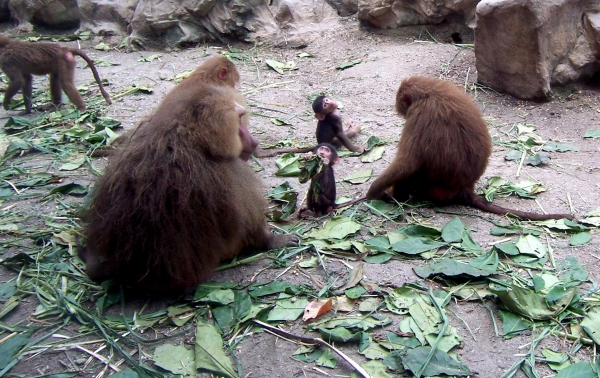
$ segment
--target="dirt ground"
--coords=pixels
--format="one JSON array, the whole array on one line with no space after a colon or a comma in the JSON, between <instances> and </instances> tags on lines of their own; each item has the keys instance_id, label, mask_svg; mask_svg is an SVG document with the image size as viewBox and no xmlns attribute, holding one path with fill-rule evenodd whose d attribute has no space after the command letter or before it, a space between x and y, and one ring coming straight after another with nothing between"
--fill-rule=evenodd
<instances>
[{"instance_id":1,"label":"dirt ground","mask_svg":"<svg viewBox=\"0 0 600 378\"><path fill-rule=\"evenodd\" d=\"M338 179L357 171L372 168L375 175L383 171L395 153L395 144L402 131L403 120L396 115L393 107L396 90L402 78L414 75L435 77L450 81L464 88L476 101L490 125L490 131L495 141L507 141L516 123L534 125L541 139L573 144L581 149L577 152L551 153L551 161L543 166L536 167L505 160L506 148L496 143L486 172L478 184L481 189L489 177L496 176L515 182L531 177L549 189L536 198L546 212L571 213L581 218L586 212L600 207L600 147L597 139L583 139L585 131L600 128L600 88L581 84L556 89L553 101L542 103L521 101L476 85L477 75L473 48L449 45L448 30L430 27L426 28L440 43L435 43L423 27L398 31L383 31L360 28L355 19L345 19L316 34L306 49L289 49L236 45L245 60L236 62L241 74L241 90L246 93L248 105L256 115L251 120L251 130L264 146L286 138L308 145L314 138L315 121L310 110L310 96L324 91L343 104L342 119L358 121L364 129L355 141L362 146L371 134L388 140L383 160L363 164L358 157L344 157L335 169ZM168 52L149 51L126 53L115 50L101 52L91 48L96 41L84 41L81 46L92 57L118 63L115 67L99 67L100 76L111 84L107 89L112 93L135 84L153 87L153 93L122 97L106 110L106 115L121 121L125 130L133 128L152 111L175 83L161 79L195 68L207 55L229 50L228 46L207 45ZM480 378L500 377L518 357L528 351L532 334L528 332L508 340L496 335L490 312L482 302L453 302L447 306L451 324L457 328L464 341L457 352L463 362ZM311 365L290 358L297 345L268 334L253 334L238 345L236 357L244 377L311 377L324 376ZM570 248L567 236L555 234L548 240L558 261L573 255L590 274L589 281L600 281L599 233L593 228L591 244ZM364 264L365 278L380 285L398 286L404 283L421 281L411 269L424 263L420 260L392 260L385 264ZM474 240L484 248L504 238L490 235L491 224L486 218L502 221L502 217L456 206L445 209L474 215L460 215L461 220L472 229ZM54 373L70 370L62 353L44 353L16 365L10 372L27 376ZM215 280L248 283L252 280L270 281L285 269L262 269L268 265L263 261L216 273ZM303 197L307 185L299 185L296 179L275 176L275 157L252 163L268 190L288 180ZM415 222L441 227L455 216L425 208L422 215L412 214L396 227ZM503 207L541 212L535 201L512 196L494 200ZM36 306L36 297L29 297L29 306L22 304L7 320L11 325L27 319ZM371 181L360 185L339 184L337 194L353 197L366 193ZM264 59L295 63L298 69L280 74L266 67ZM541 345L559 351L570 351L570 344L557 337L548 337ZM324 369L330 376L349 377L353 369L340 360L336 369ZM278 278L292 283L313 284L307 277L288 272ZM359 363L365 362L355 345L339 346ZM76 74L77 82L91 81L91 73L80 64ZM284 327L297 334L303 334L303 322L297 321ZM585 346L576 356L584 361L596 351ZM336 70L337 65L362 58L361 63L344 70ZM292 126L277 126L270 121L270 116L289 120ZM50 212L54 210L33 201L21 204ZM498 307L492 300L485 300L498 322ZM136 311L147 302L129 302L127 311ZM150 62L139 62L139 58L159 53L161 57ZM103 368L79 372L80 376L96 376ZM331 261L331 269L345 270L344 265ZM545 377L554 374L546 366L540 366ZM0 110L1 118L16 114ZM3 281L12 275L3 268ZM160 308L165 303L158 301L150 306ZM318 277L323 274L316 267L313 274ZM310 53L311 57L301 57L299 53ZM396 328L399 320L396 316L392 328Z\"/></svg>"}]
</instances>

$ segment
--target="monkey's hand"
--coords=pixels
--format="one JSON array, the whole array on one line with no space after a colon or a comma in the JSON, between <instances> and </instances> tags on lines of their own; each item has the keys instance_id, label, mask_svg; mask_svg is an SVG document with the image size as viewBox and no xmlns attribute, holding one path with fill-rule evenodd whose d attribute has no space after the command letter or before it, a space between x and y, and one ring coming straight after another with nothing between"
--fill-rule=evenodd
<instances>
[{"instance_id":1,"label":"monkey's hand","mask_svg":"<svg viewBox=\"0 0 600 378\"><path fill-rule=\"evenodd\" d=\"M276 249L286 247L298 246L300 241L297 235L291 234L275 234L269 232L269 238L267 246L268 250L272 249Z\"/></svg>"}]
</instances>

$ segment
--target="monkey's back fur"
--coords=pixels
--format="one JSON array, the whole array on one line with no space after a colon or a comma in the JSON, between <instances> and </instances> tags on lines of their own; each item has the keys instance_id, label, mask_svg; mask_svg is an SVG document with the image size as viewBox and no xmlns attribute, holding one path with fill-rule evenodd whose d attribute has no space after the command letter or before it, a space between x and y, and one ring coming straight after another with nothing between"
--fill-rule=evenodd
<instances>
[{"instance_id":1,"label":"monkey's back fur","mask_svg":"<svg viewBox=\"0 0 600 378\"><path fill-rule=\"evenodd\" d=\"M437 79L415 76L402 81L396 95L396 111L406 119L398 147L398 152L390 166L373 182L367 194L368 199L378 198L387 192L400 201L406 200L411 196L443 205L452 203L469 205L496 214L517 216L523 219L540 220L548 219L573 218L570 214L541 214L507 209L489 202L474 193L476 181L483 175L492 151L492 141L486 124L473 100L455 85Z\"/></svg>"},{"instance_id":2,"label":"monkey's back fur","mask_svg":"<svg viewBox=\"0 0 600 378\"><path fill-rule=\"evenodd\" d=\"M241 150L237 125L237 115L229 109L235 107L228 90L201 85L194 87L188 86L171 93L148 120L140 124L125 147L116 151L108 163L105 174L96 185L96 195L90 210L83 218L89 222L85 230L87 246L83 254L87 264L87 273L94 280L114 278L134 288L164 291L191 287L209 278L221 259L232 258L243 249L264 249L269 242L261 186L250 167L238 157Z\"/></svg>"},{"instance_id":3,"label":"monkey's back fur","mask_svg":"<svg viewBox=\"0 0 600 378\"><path fill-rule=\"evenodd\" d=\"M473 191L475 183L485 171L492 149L491 137L478 109L472 99L456 86L451 83L424 77L411 77L402 82L396 96L396 111L406 119L396 158L409 166L408 170L412 170L418 179L418 187L410 189L430 199L443 203L454 200L458 196L463 196L465 191ZM398 188L403 192L408 188Z\"/></svg>"}]
</instances>

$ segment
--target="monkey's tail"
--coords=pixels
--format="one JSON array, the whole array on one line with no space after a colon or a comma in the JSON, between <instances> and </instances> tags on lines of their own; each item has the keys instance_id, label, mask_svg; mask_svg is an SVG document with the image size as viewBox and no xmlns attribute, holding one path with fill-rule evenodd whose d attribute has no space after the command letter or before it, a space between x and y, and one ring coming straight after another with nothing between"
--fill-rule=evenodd
<instances>
[{"instance_id":1,"label":"monkey's tail","mask_svg":"<svg viewBox=\"0 0 600 378\"><path fill-rule=\"evenodd\" d=\"M314 150L315 146L311 147L299 148L294 148L274 149L266 150L261 148L257 148L253 153L253 157L260 158L271 157L286 153L306 153Z\"/></svg>"},{"instance_id":2,"label":"monkey's tail","mask_svg":"<svg viewBox=\"0 0 600 378\"><path fill-rule=\"evenodd\" d=\"M488 212L501 215L514 216L526 220L539 221L551 219L561 219L565 218L573 221L574 216L570 214L542 214L520 211L509 209L499 206L487 201L486 199L472 192L468 192L463 195L464 204Z\"/></svg>"},{"instance_id":3,"label":"monkey's tail","mask_svg":"<svg viewBox=\"0 0 600 378\"><path fill-rule=\"evenodd\" d=\"M109 95L104 88L101 80L93 62L82 50L78 49L70 49L71 53L79 56L84 59L90 68L95 79L103 96L108 104L112 104L112 102Z\"/></svg>"},{"instance_id":4,"label":"monkey's tail","mask_svg":"<svg viewBox=\"0 0 600 378\"><path fill-rule=\"evenodd\" d=\"M367 199L366 196L362 196L343 203L338 204L334 204L333 209L337 209L348 206L365 201Z\"/></svg>"}]
</instances>

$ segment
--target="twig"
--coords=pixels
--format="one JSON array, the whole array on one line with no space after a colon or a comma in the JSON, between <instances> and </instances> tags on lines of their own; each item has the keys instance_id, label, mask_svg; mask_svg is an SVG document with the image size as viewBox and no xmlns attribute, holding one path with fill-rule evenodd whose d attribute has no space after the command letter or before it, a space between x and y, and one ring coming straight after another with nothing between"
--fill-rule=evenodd
<instances>
[{"instance_id":1,"label":"twig","mask_svg":"<svg viewBox=\"0 0 600 378\"><path fill-rule=\"evenodd\" d=\"M104 357L96 353L86 349L78 345L75 345L74 348L82 351L97 359L108 366L113 370L118 373L120 370L118 367L108 362L108 360Z\"/></svg>"},{"instance_id":2,"label":"twig","mask_svg":"<svg viewBox=\"0 0 600 378\"><path fill-rule=\"evenodd\" d=\"M522 169L523 165L526 155L526 151L523 151L522 154L517 171L515 177L519 177L521 169Z\"/></svg>"},{"instance_id":3,"label":"twig","mask_svg":"<svg viewBox=\"0 0 600 378\"><path fill-rule=\"evenodd\" d=\"M356 372L364 378L372 378L370 374L365 370L361 366L346 355L341 351L337 349L330 344L323 340L319 338L314 338L299 336L289 333L276 327L270 325L261 321L254 319L253 322L261 327L286 338L300 341L304 343L311 344L316 344L328 347L329 348L354 368Z\"/></svg>"}]
</instances>

